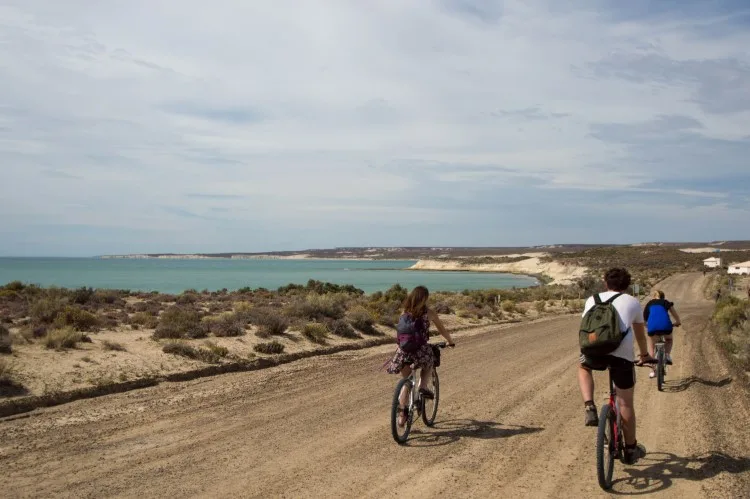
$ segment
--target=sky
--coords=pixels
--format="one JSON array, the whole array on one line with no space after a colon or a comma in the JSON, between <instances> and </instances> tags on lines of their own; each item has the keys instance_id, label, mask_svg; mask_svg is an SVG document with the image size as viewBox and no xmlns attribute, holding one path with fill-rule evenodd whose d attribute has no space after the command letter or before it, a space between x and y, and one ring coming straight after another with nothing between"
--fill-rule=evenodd
<instances>
[{"instance_id":1,"label":"sky","mask_svg":"<svg viewBox=\"0 0 750 499\"><path fill-rule=\"evenodd\" d=\"M570 243L621 243L750 239L750 4L743 0L578 0L366 0L270 1L249 0L4 0L0 5L0 256L85 256L115 253L271 251L348 246L523 246Z\"/></svg>"}]
</instances>

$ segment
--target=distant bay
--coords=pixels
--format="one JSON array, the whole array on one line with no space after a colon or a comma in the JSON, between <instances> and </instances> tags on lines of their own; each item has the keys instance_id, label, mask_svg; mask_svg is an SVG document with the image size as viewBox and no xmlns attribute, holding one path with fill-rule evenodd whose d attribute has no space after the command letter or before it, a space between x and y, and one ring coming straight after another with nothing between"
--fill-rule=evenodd
<instances>
[{"instance_id":1,"label":"distant bay","mask_svg":"<svg viewBox=\"0 0 750 499\"><path fill-rule=\"evenodd\" d=\"M17 280L25 283L69 288L86 287L179 293L187 289L216 291L225 288L231 291L245 287L274 289L291 283L304 284L311 279L338 284L352 284L368 293L385 290L397 283L408 288L421 284L435 291L457 291L468 289L527 287L537 285L538 281L534 277L497 273L470 272L418 271L404 270L414 264L415 260L318 260L312 259L286 260L178 259L111 259L89 258L0 258L0 285Z\"/></svg>"}]
</instances>

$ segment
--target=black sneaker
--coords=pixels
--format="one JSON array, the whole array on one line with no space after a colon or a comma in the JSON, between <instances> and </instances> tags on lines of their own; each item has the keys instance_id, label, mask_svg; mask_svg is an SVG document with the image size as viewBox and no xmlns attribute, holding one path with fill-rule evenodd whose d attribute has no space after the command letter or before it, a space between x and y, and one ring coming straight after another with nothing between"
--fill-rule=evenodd
<instances>
[{"instance_id":1,"label":"black sneaker","mask_svg":"<svg viewBox=\"0 0 750 499\"><path fill-rule=\"evenodd\" d=\"M625 447L624 453L621 461L625 464L632 465L636 463L641 458L645 457L646 453L645 447L641 444L637 443L635 447L631 449L632 448Z\"/></svg>"},{"instance_id":2,"label":"black sneaker","mask_svg":"<svg viewBox=\"0 0 750 499\"><path fill-rule=\"evenodd\" d=\"M590 405L585 407L585 426L591 426L596 427L599 423L596 407L594 405Z\"/></svg>"}]
</instances>

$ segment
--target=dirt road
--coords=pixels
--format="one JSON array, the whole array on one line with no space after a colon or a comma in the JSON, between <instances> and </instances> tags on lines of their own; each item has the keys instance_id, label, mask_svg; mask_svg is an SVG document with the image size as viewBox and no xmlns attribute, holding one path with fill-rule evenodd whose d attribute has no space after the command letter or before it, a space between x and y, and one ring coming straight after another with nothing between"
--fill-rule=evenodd
<instances>
[{"instance_id":1,"label":"dirt road","mask_svg":"<svg viewBox=\"0 0 750 499\"><path fill-rule=\"evenodd\" d=\"M436 427L429 429L417 422L407 447L397 446L389 434L389 407L396 378L377 371L392 348L388 347L311 359L267 370L172 384L55 407L23 418L0 422L0 488L4 497L49 496L102 497L387 497L396 495L414 497L596 497L605 495L597 486L594 465L595 429L584 427L582 406L575 376L577 317L564 317L459 339L459 347L445 352L441 375L441 400ZM704 327L712 304L702 299L702 275L694 274L671 277L663 288L676 301L685 324L676 336L675 365L668 375L667 392L658 393L645 368L639 369L636 389L639 436L650 454L635 466L617 465L614 493L629 495L653 494L665 497L750 497L750 402L740 383L731 376ZM597 378L597 404L606 396L606 374Z\"/></svg>"}]
</instances>

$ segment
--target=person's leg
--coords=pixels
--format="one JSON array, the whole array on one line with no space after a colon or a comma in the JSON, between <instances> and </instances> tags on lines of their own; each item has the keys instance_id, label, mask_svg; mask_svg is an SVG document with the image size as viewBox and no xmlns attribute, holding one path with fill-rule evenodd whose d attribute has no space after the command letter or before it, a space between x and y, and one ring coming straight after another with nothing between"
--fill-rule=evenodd
<instances>
[{"instance_id":1,"label":"person's leg","mask_svg":"<svg viewBox=\"0 0 750 499\"><path fill-rule=\"evenodd\" d=\"M401 391L399 395L399 405L400 409L407 407L409 402L410 391L407 386L404 386ZM402 378L407 378L411 373L411 367L407 365L402 368L401 372ZM398 425L403 426L406 422L406 417L401 411L398 418Z\"/></svg>"},{"instance_id":2,"label":"person's leg","mask_svg":"<svg viewBox=\"0 0 750 499\"><path fill-rule=\"evenodd\" d=\"M593 375L591 370L583 365L579 365L578 372L578 379L580 391L585 404L590 402L593 403L594 383Z\"/></svg>"},{"instance_id":3,"label":"person's leg","mask_svg":"<svg viewBox=\"0 0 750 499\"><path fill-rule=\"evenodd\" d=\"M430 390L432 389L430 387L432 378L432 366L424 366L421 371L420 376L419 390L423 389Z\"/></svg>"},{"instance_id":4,"label":"person's leg","mask_svg":"<svg viewBox=\"0 0 750 499\"><path fill-rule=\"evenodd\" d=\"M645 456L645 448L637 443L636 428L636 418L634 402L635 371L632 361L613 357L610 360L610 369L616 390L616 398L621 418L622 427L625 444L623 459L626 464L634 464L641 457Z\"/></svg>"},{"instance_id":5,"label":"person's leg","mask_svg":"<svg viewBox=\"0 0 750 499\"><path fill-rule=\"evenodd\" d=\"M651 358L655 358L655 341L653 336L651 335L647 335L647 340L648 352ZM649 376L650 378L654 378L656 374L655 373L654 367L652 365L651 370Z\"/></svg>"},{"instance_id":6,"label":"person's leg","mask_svg":"<svg viewBox=\"0 0 750 499\"><path fill-rule=\"evenodd\" d=\"M634 406L634 387L627 389L616 388L616 396L622 420L623 431L626 445L634 445L636 442L636 418Z\"/></svg>"},{"instance_id":7,"label":"person's leg","mask_svg":"<svg viewBox=\"0 0 750 499\"><path fill-rule=\"evenodd\" d=\"M664 336L665 342L665 351L671 361L671 354L673 346L673 336L674 335L670 334Z\"/></svg>"}]
</instances>

